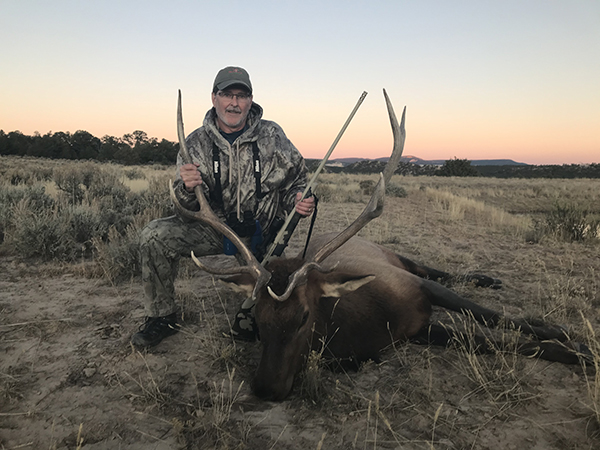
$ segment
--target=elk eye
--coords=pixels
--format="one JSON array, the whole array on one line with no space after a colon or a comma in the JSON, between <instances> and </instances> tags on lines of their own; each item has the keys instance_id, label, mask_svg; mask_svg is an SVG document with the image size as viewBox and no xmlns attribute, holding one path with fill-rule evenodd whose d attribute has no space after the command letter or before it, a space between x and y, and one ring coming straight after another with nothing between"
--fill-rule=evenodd
<instances>
[{"instance_id":1,"label":"elk eye","mask_svg":"<svg viewBox=\"0 0 600 450\"><path fill-rule=\"evenodd\" d=\"M301 323L298 328L300 329L301 328L306 324L309 316L309 312L307 311L306 311L302 319Z\"/></svg>"}]
</instances>

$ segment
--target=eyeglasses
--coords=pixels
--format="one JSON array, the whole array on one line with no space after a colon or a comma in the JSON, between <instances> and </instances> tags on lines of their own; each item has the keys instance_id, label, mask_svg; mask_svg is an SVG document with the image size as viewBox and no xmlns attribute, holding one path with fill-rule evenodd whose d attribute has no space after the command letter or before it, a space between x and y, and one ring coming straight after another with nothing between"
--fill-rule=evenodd
<instances>
[{"instance_id":1,"label":"eyeglasses","mask_svg":"<svg viewBox=\"0 0 600 450\"><path fill-rule=\"evenodd\" d=\"M220 97L229 100L233 100L234 97L236 97L238 101L246 101L250 99L251 95L252 94L246 93L241 93L235 94L231 92L227 91L220 91L216 94Z\"/></svg>"}]
</instances>

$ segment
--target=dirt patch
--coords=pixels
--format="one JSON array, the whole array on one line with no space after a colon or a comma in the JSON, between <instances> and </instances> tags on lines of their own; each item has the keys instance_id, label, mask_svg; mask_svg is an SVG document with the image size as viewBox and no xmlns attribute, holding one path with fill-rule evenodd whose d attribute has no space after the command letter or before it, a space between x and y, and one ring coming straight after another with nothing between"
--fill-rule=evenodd
<instances>
[{"instance_id":1,"label":"dirt patch","mask_svg":"<svg viewBox=\"0 0 600 450\"><path fill-rule=\"evenodd\" d=\"M0 448L76 449L82 438L82 449L111 449L318 449L460 449L567 449L598 448L597 426L590 405L585 371L580 366L567 366L509 354L476 357L475 364L462 352L404 344L385 352L382 364L367 363L357 372L334 372L318 367L317 390L310 390L299 379L290 398L280 403L262 402L253 396L249 385L259 357L259 344L237 344L222 334L242 299L214 283L212 278L184 264L177 286L184 323L182 331L148 352L134 351L128 340L143 321L140 281L114 286L102 280L87 278L85 266L73 265L60 268L3 256L0 262ZM512 235L476 233L470 225L451 223L424 207L418 198L387 200L385 216L363 233L423 263L458 273L476 270L504 279L504 290L488 291L466 285L455 287L461 294L512 315L529 314L550 317L561 296L584 297L597 302L598 290L592 275L600 270L596 248L577 245L532 246ZM347 225L364 205L357 203L323 207L317 228L324 232ZM563 319L576 323L575 311L564 311ZM304 231L295 239L291 253L300 248Z\"/></svg>"}]
</instances>

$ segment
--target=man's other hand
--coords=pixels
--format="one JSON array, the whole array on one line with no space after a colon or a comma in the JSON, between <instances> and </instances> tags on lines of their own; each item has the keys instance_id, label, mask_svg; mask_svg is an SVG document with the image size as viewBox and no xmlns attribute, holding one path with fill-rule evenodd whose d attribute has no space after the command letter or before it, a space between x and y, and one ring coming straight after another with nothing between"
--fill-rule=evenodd
<instances>
[{"instance_id":1,"label":"man's other hand","mask_svg":"<svg viewBox=\"0 0 600 450\"><path fill-rule=\"evenodd\" d=\"M296 200L295 210L302 216L306 217L310 216L314 210L315 200L313 196L304 199L304 200L300 201L302 194L301 192L297 192L295 202Z\"/></svg>"}]
</instances>

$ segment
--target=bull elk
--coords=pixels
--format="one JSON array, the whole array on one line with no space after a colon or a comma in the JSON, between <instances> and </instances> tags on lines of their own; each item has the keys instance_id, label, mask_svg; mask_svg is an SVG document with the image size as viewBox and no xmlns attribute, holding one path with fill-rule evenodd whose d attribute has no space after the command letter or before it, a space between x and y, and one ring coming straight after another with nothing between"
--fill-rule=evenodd
<instances>
[{"instance_id":1,"label":"bull elk","mask_svg":"<svg viewBox=\"0 0 600 450\"><path fill-rule=\"evenodd\" d=\"M260 333L262 355L253 383L255 395L265 399L282 400L291 392L295 377L302 369L310 350L322 351L326 357L355 364L371 359L378 360L380 351L395 342L407 340L445 346L455 337L455 332L444 326L430 322L432 305L467 314L486 326L502 324L519 329L530 338L521 338L518 347L520 353L571 364L578 363L580 355L562 328L546 325L533 325L522 319L510 319L460 296L434 280L450 278L449 274L414 263L386 248L356 236L357 232L382 212L385 186L401 154L404 140L404 113L400 126L384 90L394 137L394 151L386 168L366 208L350 226L339 234L332 233L313 238L303 260L301 256L271 260L264 268L240 238L214 214L203 195L198 195L200 211L195 212L184 209L178 202L171 188L171 196L175 206L181 214L210 226L230 239L239 250L246 265L226 268L207 267L192 254L195 263L202 269L212 274L229 276L223 280L236 289L252 296L256 300L255 317ZM475 275L468 278L480 286L499 287L499 281L482 275ZM475 339L480 351L490 350L490 337L481 337Z\"/></svg>"}]
</instances>

